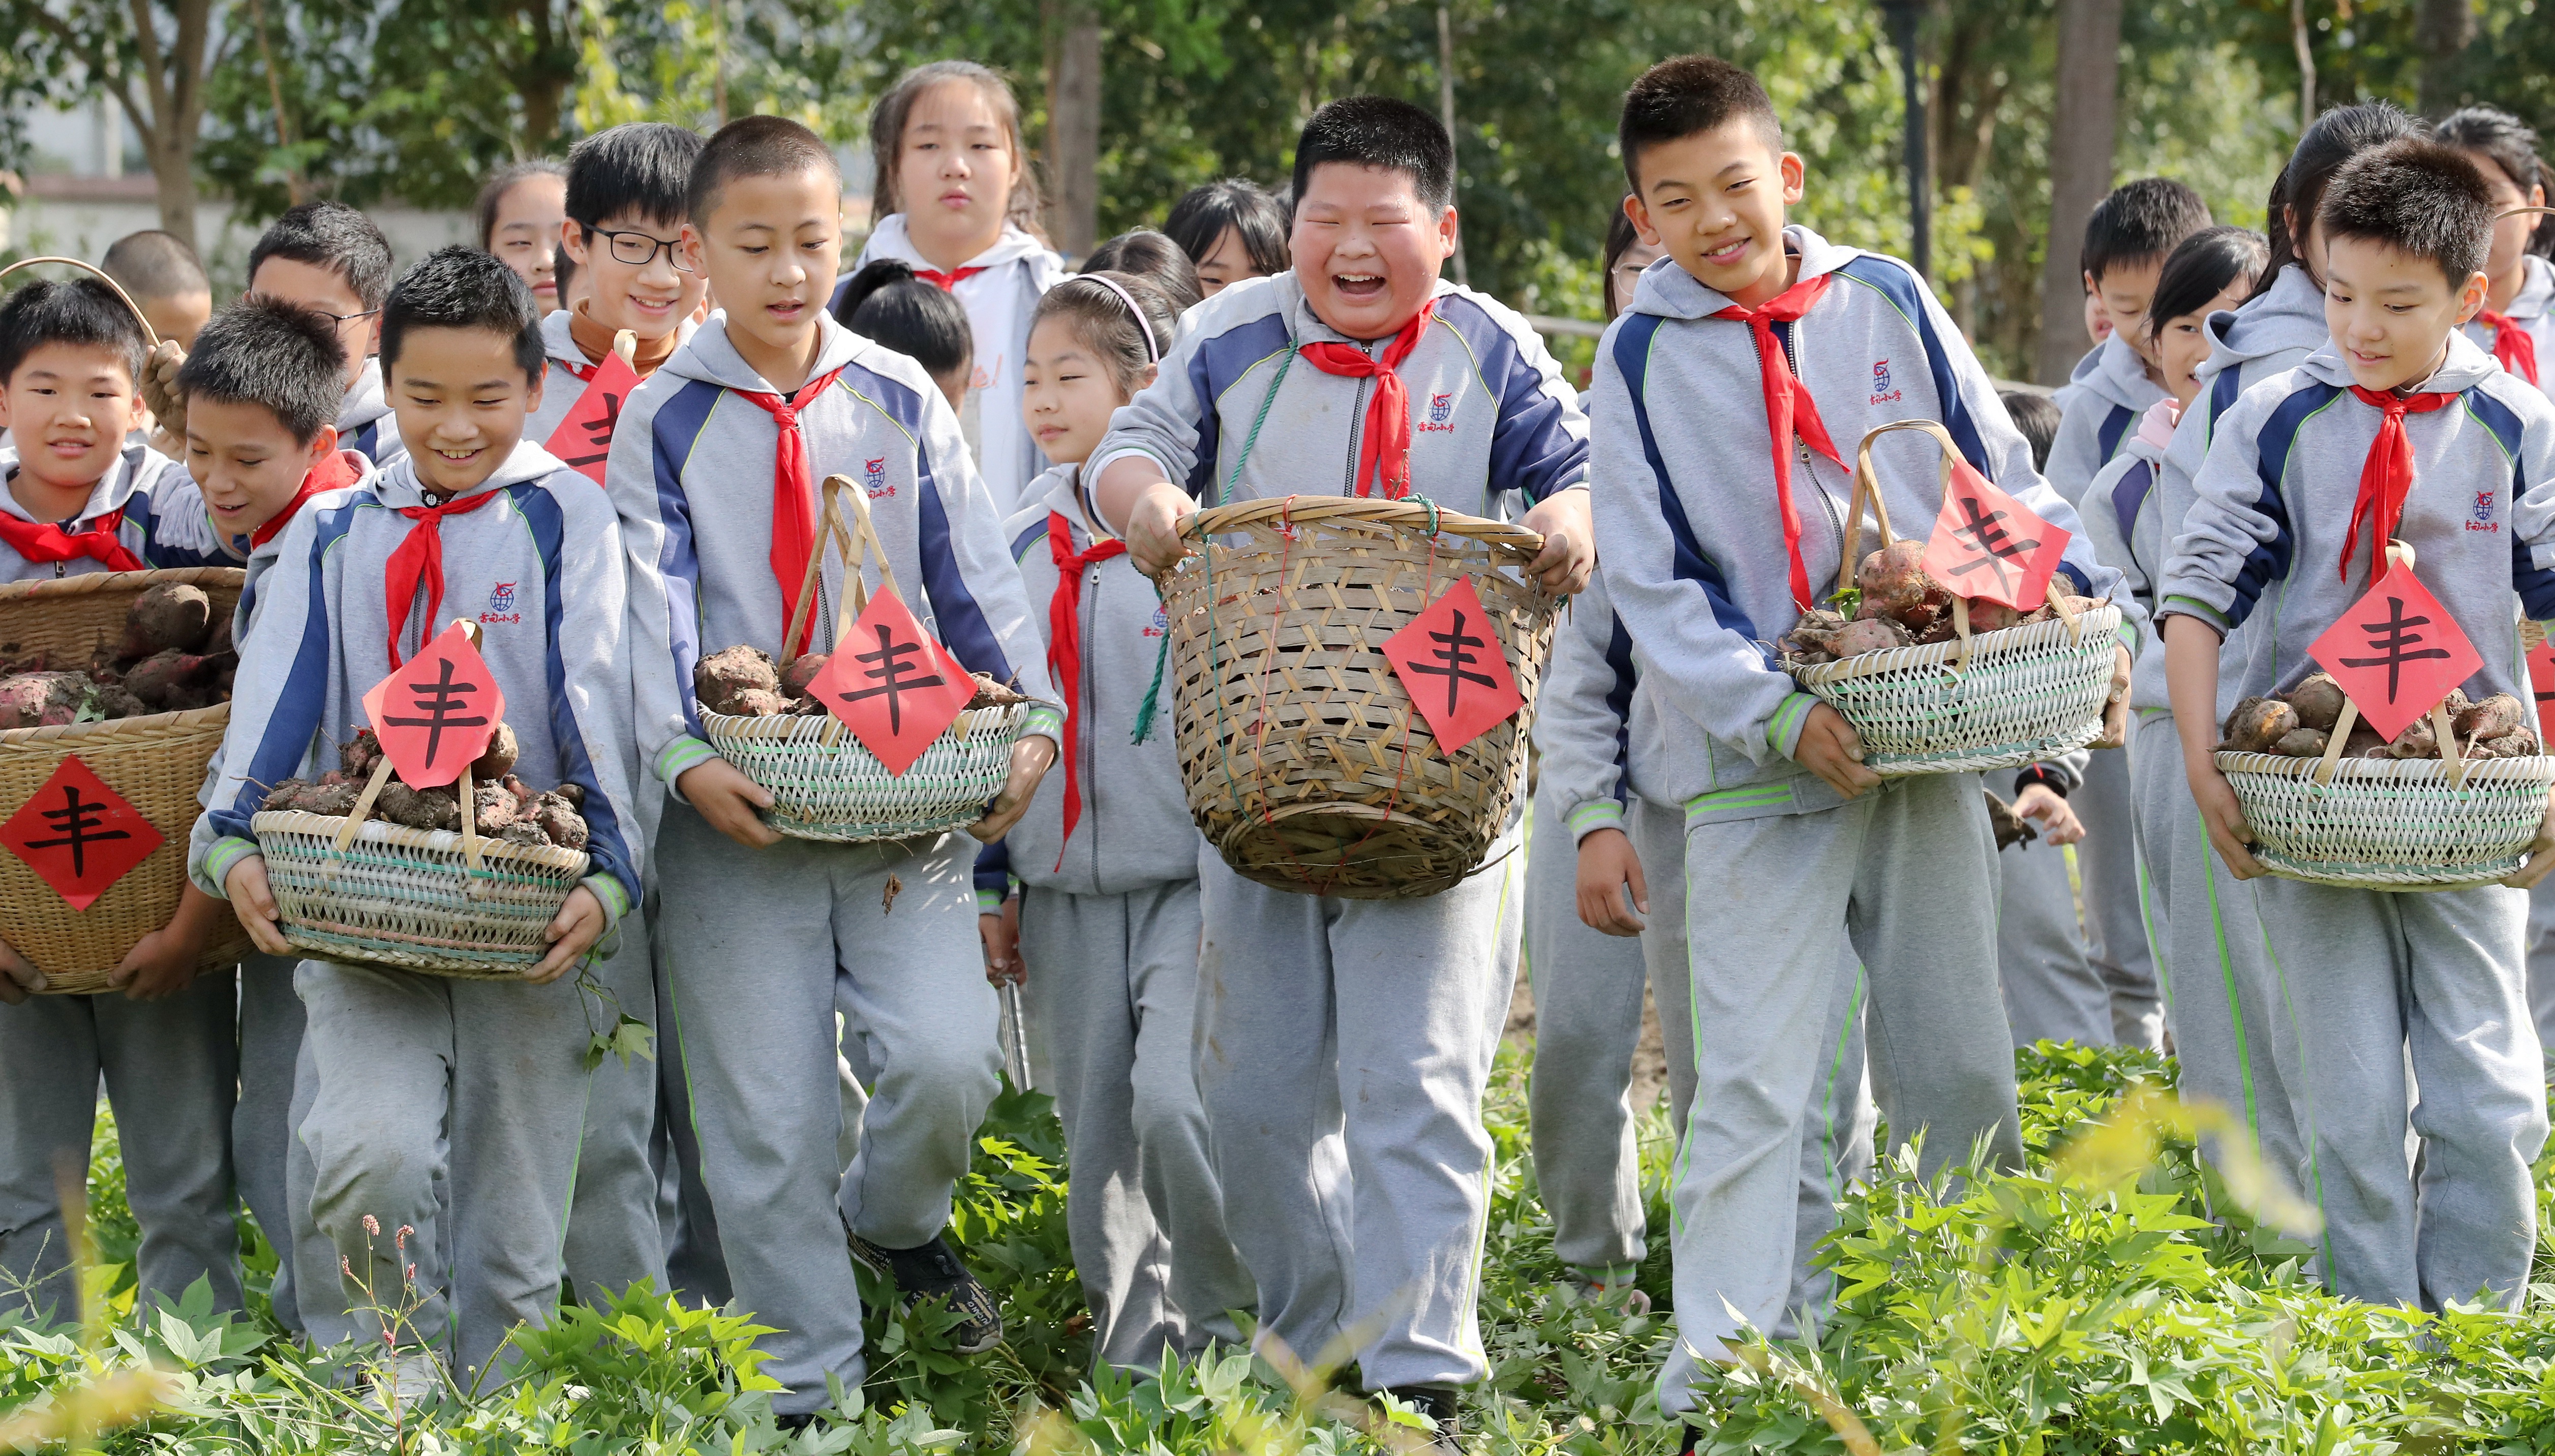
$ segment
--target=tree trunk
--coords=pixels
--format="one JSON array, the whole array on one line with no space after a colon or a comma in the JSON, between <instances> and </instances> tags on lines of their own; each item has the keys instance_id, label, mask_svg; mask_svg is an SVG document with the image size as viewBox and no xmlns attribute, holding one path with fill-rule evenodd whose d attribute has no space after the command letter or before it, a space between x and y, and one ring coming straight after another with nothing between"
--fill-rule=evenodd
<instances>
[{"instance_id":1,"label":"tree trunk","mask_svg":"<svg viewBox=\"0 0 2555 1456\"><path fill-rule=\"evenodd\" d=\"M194 130L164 127L150 152L162 228L183 241L190 250L199 252L195 227L197 190L192 169L196 140Z\"/></svg>"},{"instance_id":2,"label":"tree trunk","mask_svg":"<svg viewBox=\"0 0 2555 1456\"><path fill-rule=\"evenodd\" d=\"M2302 135L2313 124L2316 114L2317 78L2312 47L2312 31L2309 25L2304 0L2291 0L2290 9L2293 53L2299 69L2299 126Z\"/></svg>"},{"instance_id":3,"label":"tree trunk","mask_svg":"<svg viewBox=\"0 0 2555 1456\"><path fill-rule=\"evenodd\" d=\"M2445 117L2455 106L2462 54L2476 37L2477 29L2473 0L2423 0L2417 23L2417 43L2423 58L2419 74L2417 107L2424 116L2436 121Z\"/></svg>"},{"instance_id":4,"label":"tree trunk","mask_svg":"<svg viewBox=\"0 0 2555 1456\"><path fill-rule=\"evenodd\" d=\"M1101 98L1101 31L1096 6L1086 0L1065 0L1050 10L1056 18L1049 82L1049 160L1055 189L1050 226L1056 248L1072 259L1084 258L1098 245L1098 171Z\"/></svg>"},{"instance_id":5,"label":"tree trunk","mask_svg":"<svg viewBox=\"0 0 2555 1456\"><path fill-rule=\"evenodd\" d=\"M2034 374L2042 384L2062 385L2087 344L2082 321L2081 243L2086 218L2112 186L2123 0L2059 0L2054 113L2050 130L2051 198L2049 228L2043 271L2040 333Z\"/></svg>"}]
</instances>

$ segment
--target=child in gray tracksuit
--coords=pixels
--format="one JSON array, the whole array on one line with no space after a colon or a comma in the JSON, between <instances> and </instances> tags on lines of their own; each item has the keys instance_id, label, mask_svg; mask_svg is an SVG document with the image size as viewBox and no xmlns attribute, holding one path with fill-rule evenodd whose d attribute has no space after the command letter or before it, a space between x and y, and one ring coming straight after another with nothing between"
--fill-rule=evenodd
<instances>
[{"instance_id":1,"label":"child in gray tracksuit","mask_svg":"<svg viewBox=\"0 0 2555 1456\"><path fill-rule=\"evenodd\" d=\"M1510 998L1517 909L1513 825L1474 878L1432 897L1352 900L1272 889L1205 862L1199 1071L1231 1232L1260 1289L1261 1342L1310 1364L1355 1356L1366 1387L1413 1399L1448 1431L1457 1387L1487 1374L1475 1310L1492 1148L1479 1111ZM1328 104L1307 124L1297 154L1295 270L1230 287L1194 310L1155 384L1120 412L1089 469L1106 519L1123 524L1140 565L1164 570L1180 547L1173 523L1196 505L1311 492L1428 499L1454 512L1496 519L1523 501L1523 524L1548 540L1532 569L1547 589L1576 589L1586 577L1586 422L1541 341L1516 312L1437 276L1452 245L1451 147L1434 116L1396 100L1357 96ZM1347 220L1389 214L1434 223L1380 232Z\"/></svg>"},{"instance_id":2,"label":"child in gray tracksuit","mask_svg":"<svg viewBox=\"0 0 2555 1456\"><path fill-rule=\"evenodd\" d=\"M2472 696L2526 692L2511 602L2541 622L2555 612L2555 406L2453 330L2481 296L2491 197L2470 161L2435 143L2407 139L2359 155L2333 179L2317 214L2327 250L2326 311L2336 342L2251 389L2218 419L2158 593L2187 777L2216 846L2239 874L2259 873L2244 847L2241 814L2213 760L2212 686L2220 697L2283 690L2313 668L2308 647L2371 588L2390 540L2413 547L2415 573L2477 649L2483 667L2462 685ZM2499 886L2409 895L2262 878L2251 887L2288 1029L2272 1045L2304 1131L2304 1156L2291 1173L2323 1208L2322 1274L2343 1295L2429 1309L2482 1296L2507 1305L2520 1297L2535 1246L2531 1166L2547 1136L2545 1071L2523 993L2525 897ZM2407 1060L2420 1093L2408 1116L2421 1141L2418 1176L2406 1167ZM2536 860L2509 883L2533 883L2549 864L2542 834Z\"/></svg>"},{"instance_id":3,"label":"child in gray tracksuit","mask_svg":"<svg viewBox=\"0 0 2555 1456\"><path fill-rule=\"evenodd\" d=\"M1531 1149L1541 1199L1553 1220L1555 1256L1570 1270L1575 1293L1647 1305L1633 1281L1648 1251L1630 1090L1631 1057L1639 1039L1645 980L1655 1001L1667 1063L1670 1130L1682 1144L1696 1081L1685 920L1683 814L1673 800L1653 800L1642 791L1645 774L1667 752L1655 696L1641 690L1640 655L1612 607L1601 568L1560 625L1538 693L1534 737L1542 758L1526 870L1525 932L1535 997L1535 1058L1528 1099ZM1827 1281L1810 1264L1815 1246L1836 1224L1835 1206L1845 1187L1869 1172L1873 1127L1865 1089L1861 971L1843 946L1849 966L1836 982L1812 1115L1803 1122L1794 1280L1775 1330L1791 1334L1799 1312L1825 1306ZM1603 924L1588 919L1583 891L1604 897ZM1646 909L1630 894L1636 877L1646 889Z\"/></svg>"},{"instance_id":4,"label":"child in gray tracksuit","mask_svg":"<svg viewBox=\"0 0 2555 1456\"><path fill-rule=\"evenodd\" d=\"M794 1418L826 1407L829 1377L855 1387L863 1377L861 1301L847 1246L894 1276L908 1298L944 1297L967 1316L957 1339L971 1354L1000 1340L1001 1313L940 1238L977 1125L998 1088L997 1001L978 964L972 840L953 831L856 846L781 838L751 815L768 801L704 739L692 673L699 658L743 644L782 660L832 648L847 564L815 535L791 553L791 520L819 521L818 482L841 473L862 489L904 603L967 669L1016 684L1033 702L998 813L1026 804L1060 729L1027 598L947 403L916 363L849 333L823 313L838 176L829 150L801 125L752 116L720 129L694 165L689 231L722 308L633 395L616 431L607 483L627 540L638 713L638 753L672 794L658 832L660 957L701 1160L736 1300L773 1327L767 1372L788 1387L775 1405ZM862 1031L877 1074L857 1155L843 1168L835 1029L838 996ZM798 643L783 643L810 551L822 562L819 595ZM776 266L763 239L819 226L829 231ZM778 390L748 355L804 376ZM859 568L874 594L885 584L875 560Z\"/></svg>"},{"instance_id":5,"label":"child in gray tracksuit","mask_svg":"<svg viewBox=\"0 0 2555 1456\"><path fill-rule=\"evenodd\" d=\"M1107 431L1110 414L1152 378L1158 353L1178 329L1173 304L1146 278L1106 272L1062 281L1041 298L1023 358L1027 428L1057 465L1036 477L1005 527L1030 602L1040 604L1049 674L1068 705L1062 769L1048 775L1020 824L978 858L978 877L998 913L1005 869L1022 884L1017 964L1044 1044L1071 1160L1067 1213L1075 1267L1090 1306L1095 1363L1143 1373L1157 1370L1165 1352L1192 1358L1212 1339L1238 1347L1241 1334L1229 1312L1252 1307L1254 1288L1228 1237L1191 1056L1201 925L1198 872L1202 843L1188 814L1167 715L1142 725L1138 715L1167 629L1159 595L1094 520L1080 486L1082 459Z\"/></svg>"},{"instance_id":6,"label":"child in gray tracksuit","mask_svg":"<svg viewBox=\"0 0 2555 1456\"><path fill-rule=\"evenodd\" d=\"M560 1241L584 1107L589 1017L568 970L638 903L623 597L613 513L588 480L519 435L536 378L538 326L530 292L506 265L473 249L445 248L414 268L385 303L384 359L409 396L479 399L469 412L423 412L400 426L421 447L364 485L296 515L259 586L213 798L189 845L189 873L199 888L227 899L264 951L286 954L252 822L271 785L335 767L335 742L366 720L360 698L458 617L481 624L480 654L504 698L521 753L514 772L536 789L573 783L582 790L591 866L552 924L553 948L521 982L473 981L304 958L295 983L306 1012L307 1114L297 1131L312 1156L312 1222L337 1253L344 1296L362 1335L393 1347L376 1394L402 1403L427 1394L442 1367L469 1381L488 1371L516 1324L544 1322L558 1290ZM488 383L510 369L522 383L510 391Z\"/></svg>"},{"instance_id":7,"label":"child in gray tracksuit","mask_svg":"<svg viewBox=\"0 0 2555 1456\"><path fill-rule=\"evenodd\" d=\"M1928 1170L1967 1156L1981 1138L1991 1162L2019 1162L2013 1068L1995 973L1992 839L1975 774L1877 781L1840 716L1796 688L1761 643L1784 630L1838 572L1850 479L1841 463L1876 425L1909 418L1941 421L1970 462L2052 524L2074 531L2073 513L2032 471L2028 448L1947 316L1906 264L1833 245L1782 218L1801 177L1763 89L1743 68L1691 56L1655 65L1629 93L1621 133L1636 222L1664 240L1674 266L1653 267L1602 343L1594 386L1598 538L1617 607L1647 663L1669 729L1657 791L1685 807L1688 945L1716 952L1692 963L1698 1086L1676 1187L1678 1343L1660 1380L1663 1408L1686 1409L1699 1362L1723 1360L1742 1323L1771 1329L1791 1281L1796 1155L1822 1053L1820 1035L1840 967L1829 928L1842 920L1872 980L1867 1029L1873 1075L1894 1138L1922 1137ZM1916 533L1940 513L1937 444L1912 432L1880 441L1874 459L1891 520ZM2069 590L2113 596L2119 578L2072 539L2059 571ZM1694 206L1692 177L1761 180Z\"/></svg>"}]
</instances>

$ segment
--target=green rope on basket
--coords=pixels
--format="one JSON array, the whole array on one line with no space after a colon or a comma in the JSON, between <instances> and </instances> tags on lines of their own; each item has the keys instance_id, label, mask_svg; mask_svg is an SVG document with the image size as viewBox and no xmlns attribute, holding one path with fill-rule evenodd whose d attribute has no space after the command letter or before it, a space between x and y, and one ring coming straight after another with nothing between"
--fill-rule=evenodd
<instances>
[{"instance_id":1,"label":"green rope on basket","mask_svg":"<svg viewBox=\"0 0 2555 1456\"><path fill-rule=\"evenodd\" d=\"M1214 504L1219 505L1229 498L1245 461L1254 448L1278 392L1296 352L1291 340L1257 413L1255 421ZM1165 631L1157 646L1156 660L1149 686L1139 706L1132 743L1139 746L1148 740L1156 713L1159 695L1165 671L1171 635L1166 618ZM1208 575L1210 626L1210 672L1214 663L1212 623L1211 566ZM1201 558L1206 559L1212 545L1201 541ZM1165 598L1156 582L1157 598Z\"/></svg>"}]
</instances>

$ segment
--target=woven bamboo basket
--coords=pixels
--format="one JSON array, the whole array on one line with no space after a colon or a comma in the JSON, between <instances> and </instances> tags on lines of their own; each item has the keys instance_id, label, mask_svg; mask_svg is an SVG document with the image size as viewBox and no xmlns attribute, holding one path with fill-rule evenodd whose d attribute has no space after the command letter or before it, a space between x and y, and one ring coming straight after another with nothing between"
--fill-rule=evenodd
<instances>
[{"instance_id":1,"label":"woven bamboo basket","mask_svg":"<svg viewBox=\"0 0 2555 1456\"><path fill-rule=\"evenodd\" d=\"M74 910L14 854L0 853L0 937L48 976L50 994L89 994L106 989L106 977L141 937L166 925L183 894L187 835L199 811L197 795L231 715L228 703L207 708L102 722L0 731L0 817L24 802L72 754L151 821L164 843L84 910ZM194 584L210 596L217 620L228 620L245 578L236 568L91 573L0 585L0 657L50 651L57 662L78 665L120 643L129 606L145 590L164 581ZM249 944L235 922L225 915L199 963L208 970L235 963Z\"/></svg>"},{"instance_id":2,"label":"woven bamboo basket","mask_svg":"<svg viewBox=\"0 0 2555 1456\"><path fill-rule=\"evenodd\" d=\"M1889 649L1793 670L1800 688L1836 708L1862 737L1865 767L1885 778L2016 768L2073 751L2101 738L2116 666L2121 611L2110 604L2071 614L2053 579L2049 597L2063 615L2058 619L1971 635L1965 602L1955 598L1958 637L1954 642ZM1893 429L1916 428L1934 436L1943 448L1941 471L1947 489L1958 448L1940 424L1902 420L1875 428L1861 443L1838 584L1840 592L1854 583L1863 503L1869 499L1883 548L1894 539L1872 465L1873 440Z\"/></svg>"},{"instance_id":3,"label":"woven bamboo basket","mask_svg":"<svg viewBox=\"0 0 2555 1456\"><path fill-rule=\"evenodd\" d=\"M2254 834L2253 856L2273 874L2319 884L2391 891L2444 890L2495 883L2519 868L2547 810L2549 789L2555 788L2555 757L2541 756L2469 762L2459 783L2445 761L2342 759L2326 781L2319 782L2320 760L2221 751L2215 755Z\"/></svg>"},{"instance_id":4,"label":"woven bamboo basket","mask_svg":"<svg viewBox=\"0 0 2555 1456\"><path fill-rule=\"evenodd\" d=\"M776 832L799 839L846 843L900 840L967 825L979 820L1008 778L1011 750L1030 709L1022 703L964 711L900 777L831 715L739 716L700 712L703 731L712 748L777 800L762 816ZM874 555L887 592L898 591L886 551L875 534L864 489L840 474L823 481L823 541L812 556L784 644L797 642L817 595L826 543L836 546L845 564L846 600L839 606L833 640L842 643L869 600L862 563ZM847 498L858 525L846 525L840 506Z\"/></svg>"},{"instance_id":5,"label":"woven bamboo basket","mask_svg":"<svg viewBox=\"0 0 2555 1456\"><path fill-rule=\"evenodd\" d=\"M461 834L365 820L348 837L346 817L267 810L251 819L286 939L315 957L464 979L516 979L549 951L543 933L590 866L587 854L550 845L519 845L480 837L467 846Z\"/></svg>"},{"instance_id":6,"label":"woven bamboo basket","mask_svg":"<svg viewBox=\"0 0 2555 1456\"><path fill-rule=\"evenodd\" d=\"M1533 701L1560 599L1544 596L1521 569L1541 548L1540 537L1513 526L1443 512L1427 501L1289 496L1202 510L1189 528L1205 545L1163 580L1177 751L1193 820L1238 875L1282 890L1355 899L1409 899L1440 893L1478 870L1523 789ZM1442 751L1380 648L1459 578L1472 581L1527 706L1449 756Z\"/></svg>"}]
</instances>

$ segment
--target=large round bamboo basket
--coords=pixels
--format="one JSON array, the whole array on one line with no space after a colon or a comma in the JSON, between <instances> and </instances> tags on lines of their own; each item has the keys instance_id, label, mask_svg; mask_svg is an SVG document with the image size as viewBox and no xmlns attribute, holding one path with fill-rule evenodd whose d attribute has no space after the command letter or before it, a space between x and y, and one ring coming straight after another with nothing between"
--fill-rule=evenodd
<instances>
[{"instance_id":1,"label":"large round bamboo basket","mask_svg":"<svg viewBox=\"0 0 2555 1456\"><path fill-rule=\"evenodd\" d=\"M1408 899L1440 893L1479 869L1523 789L1533 699L1561 599L1543 595L1521 569L1542 546L1533 532L1442 511L1426 501L1288 496L1203 510L1191 525L1205 546L1164 579L1176 746L1193 820L1237 874L1277 889L1354 899ZM1449 756L1442 751L1380 648L1458 579L1471 580L1527 706Z\"/></svg>"},{"instance_id":2,"label":"large round bamboo basket","mask_svg":"<svg viewBox=\"0 0 2555 1456\"><path fill-rule=\"evenodd\" d=\"M86 994L106 989L106 977L140 938L168 923L184 888L187 837L199 809L196 796L229 720L228 703L208 708L111 721L0 731L0 817L14 811L72 754L148 818L164 842L85 910L75 910L16 855L0 851L0 937L48 976L50 994ZM187 569L93 573L0 585L0 657L17 658L46 649L58 665L75 667L117 648L131 602L149 587L166 582L193 583L211 598L216 621L228 621L245 579L235 567ZM249 946L235 921L224 915L201 963L208 969L234 963Z\"/></svg>"}]
</instances>

